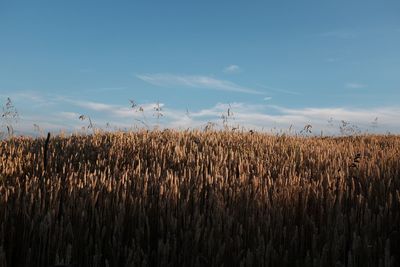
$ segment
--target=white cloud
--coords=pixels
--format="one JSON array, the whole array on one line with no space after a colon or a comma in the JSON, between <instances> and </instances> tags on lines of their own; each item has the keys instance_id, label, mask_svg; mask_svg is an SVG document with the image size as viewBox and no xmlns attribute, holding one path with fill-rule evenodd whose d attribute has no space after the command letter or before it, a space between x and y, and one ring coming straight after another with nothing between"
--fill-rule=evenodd
<instances>
[{"instance_id":1,"label":"white cloud","mask_svg":"<svg viewBox=\"0 0 400 267\"><path fill-rule=\"evenodd\" d=\"M264 97L264 100L267 101L271 100L273 98L269 96L268 97Z\"/></svg>"},{"instance_id":2,"label":"white cloud","mask_svg":"<svg viewBox=\"0 0 400 267\"><path fill-rule=\"evenodd\" d=\"M80 129L78 117L72 119L72 114L67 114L68 112L64 114L60 113L55 114L51 116L30 114L21 114L20 118L17 124L13 125L17 135L22 134L41 135L48 131L53 132L70 131ZM38 125L37 129L34 125ZM40 132L37 131L39 128Z\"/></svg>"},{"instance_id":3,"label":"white cloud","mask_svg":"<svg viewBox=\"0 0 400 267\"><path fill-rule=\"evenodd\" d=\"M17 91L0 93L0 105L2 101L4 98L4 100L9 97L15 105L18 111L18 107L25 106L35 107L38 108L42 108L51 106L55 104L55 102L47 96L43 95L31 90L24 90L20 91Z\"/></svg>"},{"instance_id":4,"label":"white cloud","mask_svg":"<svg viewBox=\"0 0 400 267\"><path fill-rule=\"evenodd\" d=\"M0 94L0 97L5 98L9 97L12 101L23 101L33 103L41 103L45 102L45 99L40 95L34 92L28 91L18 91L20 92L16 92L4 93Z\"/></svg>"},{"instance_id":5,"label":"white cloud","mask_svg":"<svg viewBox=\"0 0 400 267\"><path fill-rule=\"evenodd\" d=\"M113 106L111 105L106 104L102 103L93 102L87 101L88 102L80 101L75 103L78 105L84 108L90 109L96 111L104 111L109 112L113 111Z\"/></svg>"},{"instance_id":6,"label":"white cloud","mask_svg":"<svg viewBox=\"0 0 400 267\"><path fill-rule=\"evenodd\" d=\"M344 85L348 88L355 89L359 89L367 87L365 86L367 85L355 82L349 82L351 83L347 83Z\"/></svg>"},{"instance_id":7,"label":"white cloud","mask_svg":"<svg viewBox=\"0 0 400 267\"><path fill-rule=\"evenodd\" d=\"M300 93L298 92L293 91L285 89L278 88L269 86L267 86L260 84L258 84L256 85L262 88L266 89L270 91L281 93L292 95L300 95Z\"/></svg>"},{"instance_id":8,"label":"white cloud","mask_svg":"<svg viewBox=\"0 0 400 267\"><path fill-rule=\"evenodd\" d=\"M59 116L60 115L63 118L71 120L78 119L81 114L80 114L73 112L60 112Z\"/></svg>"},{"instance_id":9,"label":"white cloud","mask_svg":"<svg viewBox=\"0 0 400 267\"><path fill-rule=\"evenodd\" d=\"M339 133L339 128L342 120L350 122L365 131L369 129L373 120L377 117L379 118L380 132L390 131L395 132L400 132L400 126L398 123L398 114L400 114L400 107L388 107L356 109L342 107L332 108L306 108L294 109L268 105L266 106L261 105L255 106L242 103L235 103L230 106L233 112L234 116L232 123L247 127L258 129L270 129L275 127L278 129L287 129L293 124L295 129L300 130L307 124L313 125L314 132L319 133L322 129L325 133L334 134ZM220 121L220 114L229 107L228 104L222 104L220 103L211 108L198 111L192 117L202 121L205 118L212 118L213 121ZM334 118L333 126L328 126L328 119Z\"/></svg>"},{"instance_id":10,"label":"white cloud","mask_svg":"<svg viewBox=\"0 0 400 267\"><path fill-rule=\"evenodd\" d=\"M237 73L241 72L241 68L239 66L235 65L230 65L226 67L223 70L223 72L228 74Z\"/></svg>"},{"instance_id":11,"label":"white cloud","mask_svg":"<svg viewBox=\"0 0 400 267\"><path fill-rule=\"evenodd\" d=\"M100 112L105 116L124 118L130 118L139 117L144 115L151 116L154 114L155 110L158 104L161 108L165 107L163 103L149 103L141 104L136 108L132 108L128 107L128 102L126 106L105 104L105 103L89 101L76 100L65 98L63 98L64 101L76 106L89 110L93 111ZM142 108L143 112L138 110L139 106ZM66 112L62 113L66 115Z\"/></svg>"},{"instance_id":12,"label":"white cloud","mask_svg":"<svg viewBox=\"0 0 400 267\"><path fill-rule=\"evenodd\" d=\"M166 87L183 87L200 88L216 90L223 91L227 91L244 93L251 94L262 94L264 93L253 89L241 86L229 81L216 79L212 77L208 76L194 75L178 75L159 73L154 74L140 74L136 75L136 77L148 83L159 86Z\"/></svg>"},{"instance_id":13,"label":"white cloud","mask_svg":"<svg viewBox=\"0 0 400 267\"><path fill-rule=\"evenodd\" d=\"M370 130L383 133L388 131L400 134L400 126L398 122L398 114L400 114L400 107L353 108L343 107L324 108L318 107L290 108L279 106L261 104L257 105L239 102L229 103L218 103L210 107L195 110L191 109L189 114L184 108L172 108L163 103L159 104L162 109L163 117L157 120L154 109L158 103L138 104L143 108L143 112L130 108L129 103L117 105L112 105L100 102L77 100L59 97L58 104L69 104L64 112L56 112L49 115L22 114L21 119L15 127L19 132L32 133L34 124L38 124L43 131L54 131L65 130L69 131L80 130L82 126L86 126L87 122L78 120L80 114L89 114L95 127L105 129L105 125L110 122L113 128L143 127L142 121L151 128L158 124L163 128L183 129L188 128L203 128L209 121L222 126L221 114L226 114L229 108L233 115L228 119L229 125L266 131L274 129L287 131L293 124L292 130L299 132L307 124L311 124L313 128L313 133L338 134L340 125L342 120L348 121L360 127L362 131ZM373 121L378 116L378 127L371 127ZM83 109L80 111L75 109L78 107Z\"/></svg>"}]
</instances>

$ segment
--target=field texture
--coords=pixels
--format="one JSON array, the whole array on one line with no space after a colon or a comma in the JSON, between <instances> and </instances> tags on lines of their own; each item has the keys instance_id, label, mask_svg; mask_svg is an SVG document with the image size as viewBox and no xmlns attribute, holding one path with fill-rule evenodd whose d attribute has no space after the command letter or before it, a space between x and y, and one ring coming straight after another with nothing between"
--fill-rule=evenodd
<instances>
[{"instance_id":1,"label":"field texture","mask_svg":"<svg viewBox=\"0 0 400 267\"><path fill-rule=\"evenodd\" d=\"M101 134L90 136L55 137L50 139L45 167L44 152L45 139L16 138L0 142L0 266L50 266L61 263L76 266L380 266L400 266L400 136L364 136L340 138L270 136L256 133L214 132L177 132L176 131Z\"/></svg>"}]
</instances>

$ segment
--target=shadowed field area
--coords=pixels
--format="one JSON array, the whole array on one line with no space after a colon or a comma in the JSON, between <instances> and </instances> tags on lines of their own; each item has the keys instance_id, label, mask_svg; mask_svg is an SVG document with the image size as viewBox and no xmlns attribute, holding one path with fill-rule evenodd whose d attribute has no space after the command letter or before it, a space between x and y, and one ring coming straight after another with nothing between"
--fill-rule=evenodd
<instances>
[{"instance_id":1,"label":"shadowed field area","mask_svg":"<svg viewBox=\"0 0 400 267\"><path fill-rule=\"evenodd\" d=\"M307 137L271 136L258 133L182 131L161 131L126 133L101 133L86 136L56 137L50 139L47 155L47 166L44 166L44 139L18 138L0 142L0 266L51 266L55 264L67 264L73 266L387 266L398 266L400 262L400 136Z\"/></svg>"}]
</instances>

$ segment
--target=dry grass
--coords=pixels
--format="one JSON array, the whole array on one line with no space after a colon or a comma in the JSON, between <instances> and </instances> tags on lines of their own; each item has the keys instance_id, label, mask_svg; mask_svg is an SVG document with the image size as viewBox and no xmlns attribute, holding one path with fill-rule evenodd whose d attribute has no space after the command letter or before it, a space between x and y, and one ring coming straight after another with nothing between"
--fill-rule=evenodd
<instances>
[{"instance_id":1,"label":"dry grass","mask_svg":"<svg viewBox=\"0 0 400 267\"><path fill-rule=\"evenodd\" d=\"M206 132L144 131L136 133L97 134L93 136L56 137L50 140L47 168L43 170L43 147L45 140L24 138L0 142L0 266L49 266L62 263L77 266L335 266L400 266L400 136L365 136L341 138L311 138L271 136L256 133Z\"/></svg>"}]
</instances>

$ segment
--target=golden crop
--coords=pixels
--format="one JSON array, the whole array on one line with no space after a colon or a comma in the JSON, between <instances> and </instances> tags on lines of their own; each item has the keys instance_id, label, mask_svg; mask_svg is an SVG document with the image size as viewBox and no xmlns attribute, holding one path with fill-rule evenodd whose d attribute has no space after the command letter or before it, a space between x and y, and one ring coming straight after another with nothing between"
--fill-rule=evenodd
<instances>
[{"instance_id":1,"label":"golden crop","mask_svg":"<svg viewBox=\"0 0 400 267\"><path fill-rule=\"evenodd\" d=\"M400 136L363 136L339 138L272 136L256 133L177 131L161 131L126 133L100 133L88 136L57 137L50 139L47 167L43 164L44 139L18 138L0 142L0 266L50 266L63 263L75 266L322 266L400 266Z\"/></svg>"}]
</instances>

